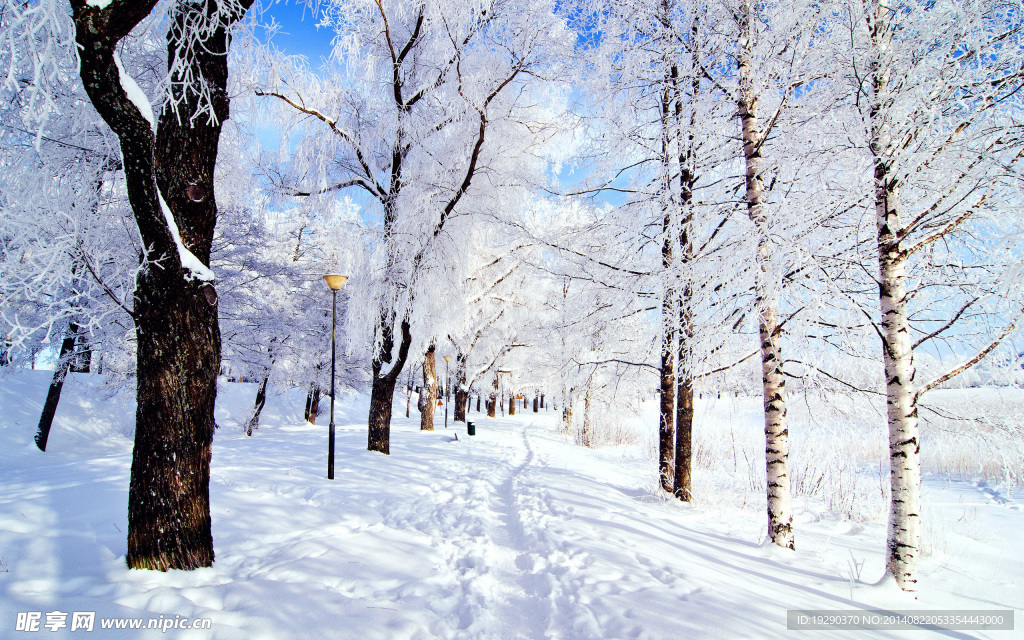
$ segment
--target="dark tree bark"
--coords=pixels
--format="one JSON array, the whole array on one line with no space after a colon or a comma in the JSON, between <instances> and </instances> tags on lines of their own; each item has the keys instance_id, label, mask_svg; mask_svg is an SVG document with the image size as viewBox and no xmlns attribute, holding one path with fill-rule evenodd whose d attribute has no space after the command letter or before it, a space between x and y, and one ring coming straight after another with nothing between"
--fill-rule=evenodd
<instances>
[{"instance_id":1,"label":"dark tree bark","mask_svg":"<svg viewBox=\"0 0 1024 640\"><path fill-rule=\"evenodd\" d=\"M71 0L80 58L79 72L90 100L120 140L128 195L150 266L138 276L133 315L137 337L137 405L135 439L129 491L127 563L130 568L189 569L212 565L214 558L209 501L209 479L217 376L220 366L220 334L212 285L199 280L183 261L173 222L182 246L203 264L208 266L217 212L213 178L221 128L229 113L227 56L230 26L242 17L253 0L238 0L233 12L220 12L220 23L210 24L216 1L180 3L170 10L167 42L169 62L180 55L182 66L171 80L171 93L179 108L162 110L155 135L152 124L123 88L114 55L119 41L150 13L157 0L116 0L103 8L91 5L85 0ZM205 101L195 88L201 84L208 92L213 117L193 117ZM209 25L201 42L189 45L181 39L195 37L198 25ZM196 79L187 83L183 73Z\"/></svg>"},{"instance_id":2,"label":"dark tree bark","mask_svg":"<svg viewBox=\"0 0 1024 640\"><path fill-rule=\"evenodd\" d=\"M539 397L535 394L533 401L533 412L538 414L539 410Z\"/></svg>"},{"instance_id":3,"label":"dark tree bark","mask_svg":"<svg viewBox=\"0 0 1024 640\"><path fill-rule=\"evenodd\" d=\"M469 400L469 391L466 385L467 381L465 365L466 356L460 354L457 358L455 397L454 422L466 422L467 407Z\"/></svg>"},{"instance_id":4,"label":"dark tree bark","mask_svg":"<svg viewBox=\"0 0 1024 640\"><path fill-rule=\"evenodd\" d=\"M407 386L407 397L406 414L406 418L410 417L411 396L412 390L412 371L410 371Z\"/></svg>"},{"instance_id":5,"label":"dark tree bark","mask_svg":"<svg viewBox=\"0 0 1024 640\"><path fill-rule=\"evenodd\" d=\"M304 414L305 419L310 423L314 425L319 411L319 405L322 391L318 384L312 383L307 394L306 404Z\"/></svg>"},{"instance_id":6,"label":"dark tree bark","mask_svg":"<svg viewBox=\"0 0 1024 640\"><path fill-rule=\"evenodd\" d=\"M247 436L252 436L253 431L258 430L259 418L262 410L265 404L267 383L270 375L265 375L261 382L256 395L253 414L247 424L246 433Z\"/></svg>"},{"instance_id":7,"label":"dark tree bark","mask_svg":"<svg viewBox=\"0 0 1024 640\"><path fill-rule=\"evenodd\" d=\"M70 368L78 327L76 323L71 322L66 329L60 352L60 357L53 376L39 422L35 439L36 444L41 451L45 451L49 434L58 404L66 376Z\"/></svg>"},{"instance_id":8,"label":"dark tree bark","mask_svg":"<svg viewBox=\"0 0 1024 640\"><path fill-rule=\"evenodd\" d=\"M479 414L481 411L481 396L478 392L476 399L476 410Z\"/></svg>"},{"instance_id":9,"label":"dark tree bark","mask_svg":"<svg viewBox=\"0 0 1024 640\"><path fill-rule=\"evenodd\" d=\"M542 392L540 395L540 405L543 409L547 410L547 408L545 404L545 396Z\"/></svg>"},{"instance_id":10,"label":"dark tree bark","mask_svg":"<svg viewBox=\"0 0 1024 640\"><path fill-rule=\"evenodd\" d=\"M384 358L391 356L395 345L392 325L387 315L382 313L379 326L382 337L381 346L372 363L373 378L368 425L368 450L390 455L390 424L394 391L398 378L407 359L412 340L408 321L404 320L400 323L401 339L390 370L384 371Z\"/></svg>"},{"instance_id":11,"label":"dark tree bark","mask_svg":"<svg viewBox=\"0 0 1024 640\"><path fill-rule=\"evenodd\" d=\"M679 293L678 306L679 325L677 351L675 467L674 472L674 496L683 502L692 501L692 439L694 416L693 366L690 351L694 338L693 289L691 279L686 279ZM679 143L680 231L679 236L680 261L688 269L694 260L694 248L692 240L693 219L692 196L697 178L695 168L694 133L697 129L696 109L689 108L687 136L684 141L683 120L684 100L680 89L678 67L673 65L671 71L673 90L675 101L675 130ZM691 81L691 95L698 95L700 88L699 76ZM691 28L693 37L696 41L698 28L696 20Z\"/></svg>"},{"instance_id":12,"label":"dark tree bark","mask_svg":"<svg viewBox=\"0 0 1024 640\"><path fill-rule=\"evenodd\" d=\"M662 334L660 380L659 441L659 474L662 488L669 493L673 492L674 474L675 403L675 366L676 344L676 293L667 275L662 306ZM662 248L662 265L666 272L670 272L674 264L673 250L676 239L673 234L673 205L668 199L671 189L671 133L669 121L671 104L670 88L667 77L662 96L662 136L663 190L665 195L662 226L665 236Z\"/></svg>"},{"instance_id":13,"label":"dark tree bark","mask_svg":"<svg viewBox=\"0 0 1024 640\"><path fill-rule=\"evenodd\" d=\"M420 430L434 430L434 419L438 396L437 390L435 345L429 345L424 357L423 371L424 391L421 395L421 401Z\"/></svg>"},{"instance_id":14,"label":"dark tree bark","mask_svg":"<svg viewBox=\"0 0 1024 640\"><path fill-rule=\"evenodd\" d=\"M508 412L509 416L515 415L516 406L516 397L514 393L509 396L509 407Z\"/></svg>"}]
</instances>

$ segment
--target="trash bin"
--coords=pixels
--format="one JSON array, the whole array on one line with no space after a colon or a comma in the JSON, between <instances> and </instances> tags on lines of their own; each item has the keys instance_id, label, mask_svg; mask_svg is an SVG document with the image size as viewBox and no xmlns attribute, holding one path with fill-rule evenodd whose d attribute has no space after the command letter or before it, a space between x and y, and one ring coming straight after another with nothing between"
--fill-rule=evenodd
<instances>
[{"instance_id":1,"label":"trash bin","mask_svg":"<svg viewBox=\"0 0 1024 640\"><path fill-rule=\"evenodd\" d=\"M467 424L468 435L471 436L475 436L475 423L471 421L468 421Z\"/></svg>"}]
</instances>

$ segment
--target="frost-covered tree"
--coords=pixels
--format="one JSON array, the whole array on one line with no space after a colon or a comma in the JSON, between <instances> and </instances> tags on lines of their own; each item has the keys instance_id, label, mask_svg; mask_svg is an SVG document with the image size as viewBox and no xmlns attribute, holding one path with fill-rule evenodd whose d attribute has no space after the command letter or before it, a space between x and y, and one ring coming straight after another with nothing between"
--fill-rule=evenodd
<instances>
[{"instance_id":1,"label":"frost-covered tree","mask_svg":"<svg viewBox=\"0 0 1024 640\"><path fill-rule=\"evenodd\" d=\"M531 96L538 81L553 70L552 48L567 39L550 1L512 2L386 2L382 0L324 3L323 22L338 35L334 61L318 76L302 65L272 67L258 92L279 101L306 137L291 159L284 186L294 193L354 192L363 208L378 221L370 277L358 295L372 313L352 321L367 328L373 342L371 403L368 424L368 449L388 454L393 391L413 343L413 328L424 299L445 297L433 284L459 250L452 229L457 219L482 206L481 199L503 182L506 168L526 155L521 152L544 133Z\"/></svg>"},{"instance_id":2,"label":"frost-covered tree","mask_svg":"<svg viewBox=\"0 0 1024 640\"><path fill-rule=\"evenodd\" d=\"M851 100L859 115L873 179L874 238L877 296L886 391L891 483L887 568L902 589L915 594L921 531L919 400L922 394L981 360L1016 327L1022 305L1018 294L999 289L999 278L1012 263L1020 247L1004 241L1016 234L1013 216L1020 206L1018 184L1021 153L1020 94L1024 81L1021 65L1021 9L999 2L865 3L843 4ZM924 383L915 380L914 351L933 341L973 336L974 348L958 366ZM974 323L981 331L964 328Z\"/></svg>"},{"instance_id":3,"label":"frost-covered tree","mask_svg":"<svg viewBox=\"0 0 1024 640\"><path fill-rule=\"evenodd\" d=\"M30 97L44 105L54 93L53 61L59 50L77 46L79 76L92 105L118 138L128 194L146 263L138 275L131 312L137 335L137 414L129 499L128 564L131 568L186 569L210 565L214 558L209 513L209 461L214 425L213 412L220 351L213 272L208 268L217 212L214 190L214 173L220 129L229 115L227 54L231 28L244 16L252 0L166 3L158 8L156 0L72 0L69 13L65 4L49 0L37 3L4 2L3 11L10 19L2 39L14 45L13 60L36 57ZM167 74L161 77L158 111L120 56L129 34L157 26L166 27Z\"/></svg>"},{"instance_id":4,"label":"frost-covered tree","mask_svg":"<svg viewBox=\"0 0 1024 640\"><path fill-rule=\"evenodd\" d=\"M131 229L115 139L90 104L78 81L74 51L56 48L47 59L23 56L22 41L13 35L28 17L5 7L0 16L0 30L14 37L11 48L1 57L9 79L2 88L3 99L0 115L0 209L3 249L0 259L0 333L8 342L5 359L9 363L33 362L38 351L55 353L54 374L37 428L36 443L44 451L68 371L89 372L95 359L97 368L110 365L132 349L125 339L130 323L130 299L138 262L138 237ZM33 73L45 68L54 84L42 112L34 101L42 97L33 91ZM33 43L40 46L46 38L37 38Z\"/></svg>"}]
</instances>

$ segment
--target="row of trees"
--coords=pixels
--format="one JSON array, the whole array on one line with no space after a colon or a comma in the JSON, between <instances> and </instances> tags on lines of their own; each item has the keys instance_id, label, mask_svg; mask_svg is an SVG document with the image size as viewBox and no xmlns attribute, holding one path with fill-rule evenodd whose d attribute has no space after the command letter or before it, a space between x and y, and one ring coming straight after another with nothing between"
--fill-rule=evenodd
<instances>
[{"instance_id":1,"label":"row of trees","mask_svg":"<svg viewBox=\"0 0 1024 640\"><path fill-rule=\"evenodd\" d=\"M14 353L30 354L44 335L63 363L71 362L76 340L108 358L108 367L137 374L139 400L130 502L129 565L162 569L207 566L214 557L209 531L208 481L216 376L222 365L260 382L309 387L311 409L325 384L326 292L317 277L325 270L351 273L342 302L345 385L369 384L368 449L388 454L394 392L410 362L421 363L424 389L436 388L434 353L452 354L457 420L471 390L502 382L512 392L545 388L580 442L590 445L601 407L660 394L659 473L663 489L690 501L694 394L759 361L764 402L768 533L774 544L794 548L788 468L787 380L887 396L892 492L888 568L903 589L914 591L920 534L918 399L1008 340L1020 315L1019 270L1021 23L1019 8L988 1L884 4L870 0L792 3L646 1L320 2L316 17L337 36L321 67L284 54L263 38L262 13L243 0L169 3L81 0L24 4L7 0L0 10L0 32L8 46L4 112L3 315ZM914 354L929 350L956 365L923 383L915 380ZM280 148L260 151L250 127L262 121L280 129ZM246 117L228 121L228 95ZM259 398L246 429L258 427ZM187 487L172 481L184 469Z\"/></svg>"}]
</instances>

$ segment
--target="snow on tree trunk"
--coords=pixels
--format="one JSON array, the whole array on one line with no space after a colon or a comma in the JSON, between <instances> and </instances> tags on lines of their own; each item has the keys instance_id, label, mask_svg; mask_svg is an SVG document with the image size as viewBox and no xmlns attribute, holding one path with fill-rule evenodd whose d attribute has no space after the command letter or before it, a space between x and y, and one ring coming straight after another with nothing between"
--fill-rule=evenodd
<instances>
[{"instance_id":1,"label":"snow on tree trunk","mask_svg":"<svg viewBox=\"0 0 1024 640\"><path fill-rule=\"evenodd\" d=\"M673 493L681 501L688 502L692 500L692 437L694 417L694 402L692 358L689 352L695 336L693 303L693 288L689 274L684 273L678 301L678 313L679 323L677 351L675 465ZM683 109L683 98L680 90L678 69L674 64L672 70L673 90L675 102L675 132L679 145L680 225L679 238L679 260L682 268L689 268L694 260L694 249L692 240L693 224L692 194L696 179L694 168L695 155L694 146L694 133L697 127L695 108L691 107L686 141L682 125ZM692 82L693 100L699 94L700 82L696 76ZM691 31L696 35L696 23Z\"/></svg>"},{"instance_id":2,"label":"snow on tree trunk","mask_svg":"<svg viewBox=\"0 0 1024 640\"><path fill-rule=\"evenodd\" d=\"M256 395L253 413L247 424L246 431L246 436L252 436L253 431L258 429L260 415L265 404L266 396L266 389L269 378L269 375L264 375L262 379Z\"/></svg>"},{"instance_id":3,"label":"snow on tree trunk","mask_svg":"<svg viewBox=\"0 0 1024 640\"><path fill-rule=\"evenodd\" d=\"M423 390L421 394L420 430L434 430L434 417L436 408L438 393L436 374L436 367L435 346L431 344L425 353L423 367Z\"/></svg>"},{"instance_id":4,"label":"snow on tree trunk","mask_svg":"<svg viewBox=\"0 0 1024 640\"><path fill-rule=\"evenodd\" d=\"M661 323L662 331L660 382L659 443L659 474L662 488L669 493L673 492L674 475L675 403L676 299L675 289L672 285L673 247L676 241L672 221L671 182L670 133L670 88L666 80L662 95L661 113L662 133L662 155L663 211L662 232L664 236L662 247L662 266L665 271L665 281Z\"/></svg>"},{"instance_id":5,"label":"snow on tree trunk","mask_svg":"<svg viewBox=\"0 0 1024 640\"><path fill-rule=\"evenodd\" d=\"M467 388L466 363L468 356L461 354L456 357L457 367L455 376L456 380L455 394L454 421L466 423L466 416L469 399L469 389Z\"/></svg>"},{"instance_id":6,"label":"snow on tree trunk","mask_svg":"<svg viewBox=\"0 0 1024 640\"><path fill-rule=\"evenodd\" d=\"M368 450L390 455L390 426L394 391L399 376L407 358L412 340L408 320L400 321L401 339L397 354L393 353L395 346L393 329L387 313L381 313L379 328L382 338L372 364L372 378L371 397L368 421Z\"/></svg>"},{"instance_id":7,"label":"snow on tree trunk","mask_svg":"<svg viewBox=\"0 0 1024 640\"><path fill-rule=\"evenodd\" d=\"M887 537L887 568L903 591L917 595L917 561L920 545L920 467L919 436L915 386L915 372L907 306L906 275L907 256L901 250L899 234L901 227L898 202L899 194L892 164L891 122L888 110L891 105L889 60L892 37L888 6L874 4L870 25L870 34L873 51L871 84L874 95L870 108L870 147L874 160L874 196L877 236L882 348L885 372L890 466L891 499Z\"/></svg>"},{"instance_id":8,"label":"snow on tree trunk","mask_svg":"<svg viewBox=\"0 0 1024 640\"><path fill-rule=\"evenodd\" d=\"M738 14L740 26L737 61L740 92L738 104L741 123L746 185L745 198L749 216L757 231L755 302L758 314L763 386L766 451L766 474L768 529L769 540L782 547L794 549L790 482L788 471L789 442L786 415L785 383L781 351L781 333L778 316L778 293L771 278L772 244L763 205L763 183L761 173L761 137L757 111L759 97L752 88L757 85L752 77L753 11L750 0L743 0Z\"/></svg>"},{"instance_id":9,"label":"snow on tree trunk","mask_svg":"<svg viewBox=\"0 0 1024 640\"><path fill-rule=\"evenodd\" d=\"M127 563L130 568L189 569L211 565L214 558L209 501L210 457L213 433L216 379L220 366L220 334L209 262L217 212L213 179L221 127L229 115L227 51L231 24L242 18L253 0L242 0L224 12L202 2L177 4L170 10L167 43L169 60L180 59L170 78L170 99L177 109L165 105L156 124L149 101L116 57L117 44L154 8L156 0L99 4L76 0L71 2L80 54L79 73L91 102L119 139L130 202L151 266L138 275L133 315L137 339L137 404L135 438L129 490ZM203 110L209 117L192 117Z\"/></svg>"}]
</instances>

